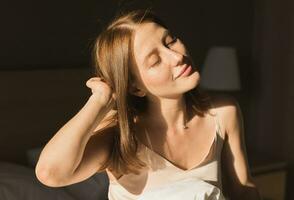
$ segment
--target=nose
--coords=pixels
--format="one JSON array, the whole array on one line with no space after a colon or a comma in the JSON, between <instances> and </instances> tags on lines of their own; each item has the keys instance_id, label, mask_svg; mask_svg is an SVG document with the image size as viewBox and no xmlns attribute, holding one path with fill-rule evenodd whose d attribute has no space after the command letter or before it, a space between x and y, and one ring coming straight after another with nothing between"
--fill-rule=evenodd
<instances>
[{"instance_id":1,"label":"nose","mask_svg":"<svg viewBox=\"0 0 294 200\"><path fill-rule=\"evenodd\" d=\"M169 49L168 52L168 56L167 56L169 64L176 67L177 66L182 65L184 62L185 56L182 54L176 51L172 50Z\"/></svg>"}]
</instances>

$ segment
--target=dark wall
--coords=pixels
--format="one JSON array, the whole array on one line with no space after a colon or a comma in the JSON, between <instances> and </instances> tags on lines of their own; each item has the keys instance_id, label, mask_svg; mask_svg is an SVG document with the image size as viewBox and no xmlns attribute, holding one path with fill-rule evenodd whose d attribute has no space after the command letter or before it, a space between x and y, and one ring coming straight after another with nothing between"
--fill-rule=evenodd
<instances>
[{"instance_id":1,"label":"dark wall","mask_svg":"<svg viewBox=\"0 0 294 200\"><path fill-rule=\"evenodd\" d=\"M293 189L294 185L294 145L293 127L294 117L294 81L293 77L294 73L293 67L294 61L293 57L294 49L294 1L288 0L282 2L271 0L261 0L255 2L255 33L253 51L253 55L254 67L257 69L254 75L258 88L259 94L252 98L254 105L252 114L252 125L255 129L253 130L255 137L255 146L261 146L260 150L263 156L270 155L275 158L282 159L287 162L287 192L286 199L294 199L294 193Z\"/></svg>"},{"instance_id":2,"label":"dark wall","mask_svg":"<svg viewBox=\"0 0 294 200\"><path fill-rule=\"evenodd\" d=\"M101 24L108 22L118 9L119 1L100 0L78 1L35 1L29 1L7 2L1 9L2 21L3 19L1 30L0 68L25 68L29 67L46 68L54 66L72 67L73 66L86 66L89 62L89 51L91 43L100 30ZM153 6L158 13L185 42L197 62L200 64L204 58L207 49L212 45L232 45L237 46L240 56L245 57L250 56L253 9L250 1L237 2L232 0L218 1L193 1L183 0L180 4L173 1L154 1ZM152 4L147 1L131 1L123 8L143 8Z\"/></svg>"},{"instance_id":3,"label":"dark wall","mask_svg":"<svg viewBox=\"0 0 294 200\"><path fill-rule=\"evenodd\" d=\"M89 52L89 46L90 42L99 31L99 20L107 18L111 15L109 13L112 9L113 5L107 1L54 1L43 1L32 0L28 1L17 1L17 3L13 1L7 2L1 9L3 23L1 29L1 46L0 53L1 57L0 68L7 68L7 66L15 68L21 68L34 67L39 68L57 66L70 67L84 65L88 64Z\"/></svg>"}]
</instances>

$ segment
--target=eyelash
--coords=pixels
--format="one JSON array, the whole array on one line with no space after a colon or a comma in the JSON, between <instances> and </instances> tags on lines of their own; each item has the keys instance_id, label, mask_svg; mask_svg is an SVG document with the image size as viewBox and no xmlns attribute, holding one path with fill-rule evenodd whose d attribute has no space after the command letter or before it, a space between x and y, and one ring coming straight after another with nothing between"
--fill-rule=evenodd
<instances>
[{"instance_id":1,"label":"eyelash","mask_svg":"<svg viewBox=\"0 0 294 200\"><path fill-rule=\"evenodd\" d=\"M168 47L170 47L168 46L176 42L178 39L176 36L172 35L170 35L172 39L172 41L165 45ZM153 67L157 65L160 61L160 59L159 59L150 67Z\"/></svg>"},{"instance_id":2,"label":"eyelash","mask_svg":"<svg viewBox=\"0 0 294 200\"><path fill-rule=\"evenodd\" d=\"M167 44L168 47L169 45L174 43L179 39L175 36L171 35L172 41Z\"/></svg>"}]
</instances>

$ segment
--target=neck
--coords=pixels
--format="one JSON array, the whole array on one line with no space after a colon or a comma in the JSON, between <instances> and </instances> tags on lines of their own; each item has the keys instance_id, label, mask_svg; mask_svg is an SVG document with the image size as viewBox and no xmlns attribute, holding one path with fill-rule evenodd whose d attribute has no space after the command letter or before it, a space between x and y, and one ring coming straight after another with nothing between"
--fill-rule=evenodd
<instances>
[{"instance_id":1,"label":"neck","mask_svg":"<svg viewBox=\"0 0 294 200\"><path fill-rule=\"evenodd\" d=\"M148 109L145 116L144 115L145 122L143 123L147 123L146 122L153 127L166 130L169 132L175 132L182 131L187 128L187 122L186 105L185 101L184 96L179 97L181 98L173 99L162 99L150 100L148 104Z\"/></svg>"}]
</instances>

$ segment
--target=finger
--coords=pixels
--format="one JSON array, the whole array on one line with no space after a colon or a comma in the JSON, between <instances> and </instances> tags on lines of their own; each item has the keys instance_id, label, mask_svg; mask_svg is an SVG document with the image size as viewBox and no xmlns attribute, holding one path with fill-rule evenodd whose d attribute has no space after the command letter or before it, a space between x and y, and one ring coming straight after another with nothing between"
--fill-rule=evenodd
<instances>
[{"instance_id":1,"label":"finger","mask_svg":"<svg viewBox=\"0 0 294 200\"><path fill-rule=\"evenodd\" d=\"M101 78L99 77L92 77L88 79L87 82L91 82L97 80L101 80Z\"/></svg>"},{"instance_id":2,"label":"finger","mask_svg":"<svg viewBox=\"0 0 294 200\"><path fill-rule=\"evenodd\" d=\"M94 82L92 81L94 80L89 80L86 82L86 86L90 88L92 87Z\"/></svg>"},{"instance_id":3,"label":"finger","mask_svg":"<svg viewBox=\"0 0 294 200\"><path fill-rule=\"evenodd\" d=\"M99 77L94 77L90 79L88 80L90 81L100 81L102 79Z\"/></svg>"},{"instance_id":4,"label":"finger","mask_svg":"<svg viewBox=\"0 0 294 200\"><path fill-rule=\"evenodd\" d=\"M87 80L86 85L89 89L90 87L90 82L88 81Z\"/></svg>"}]
</instances>

